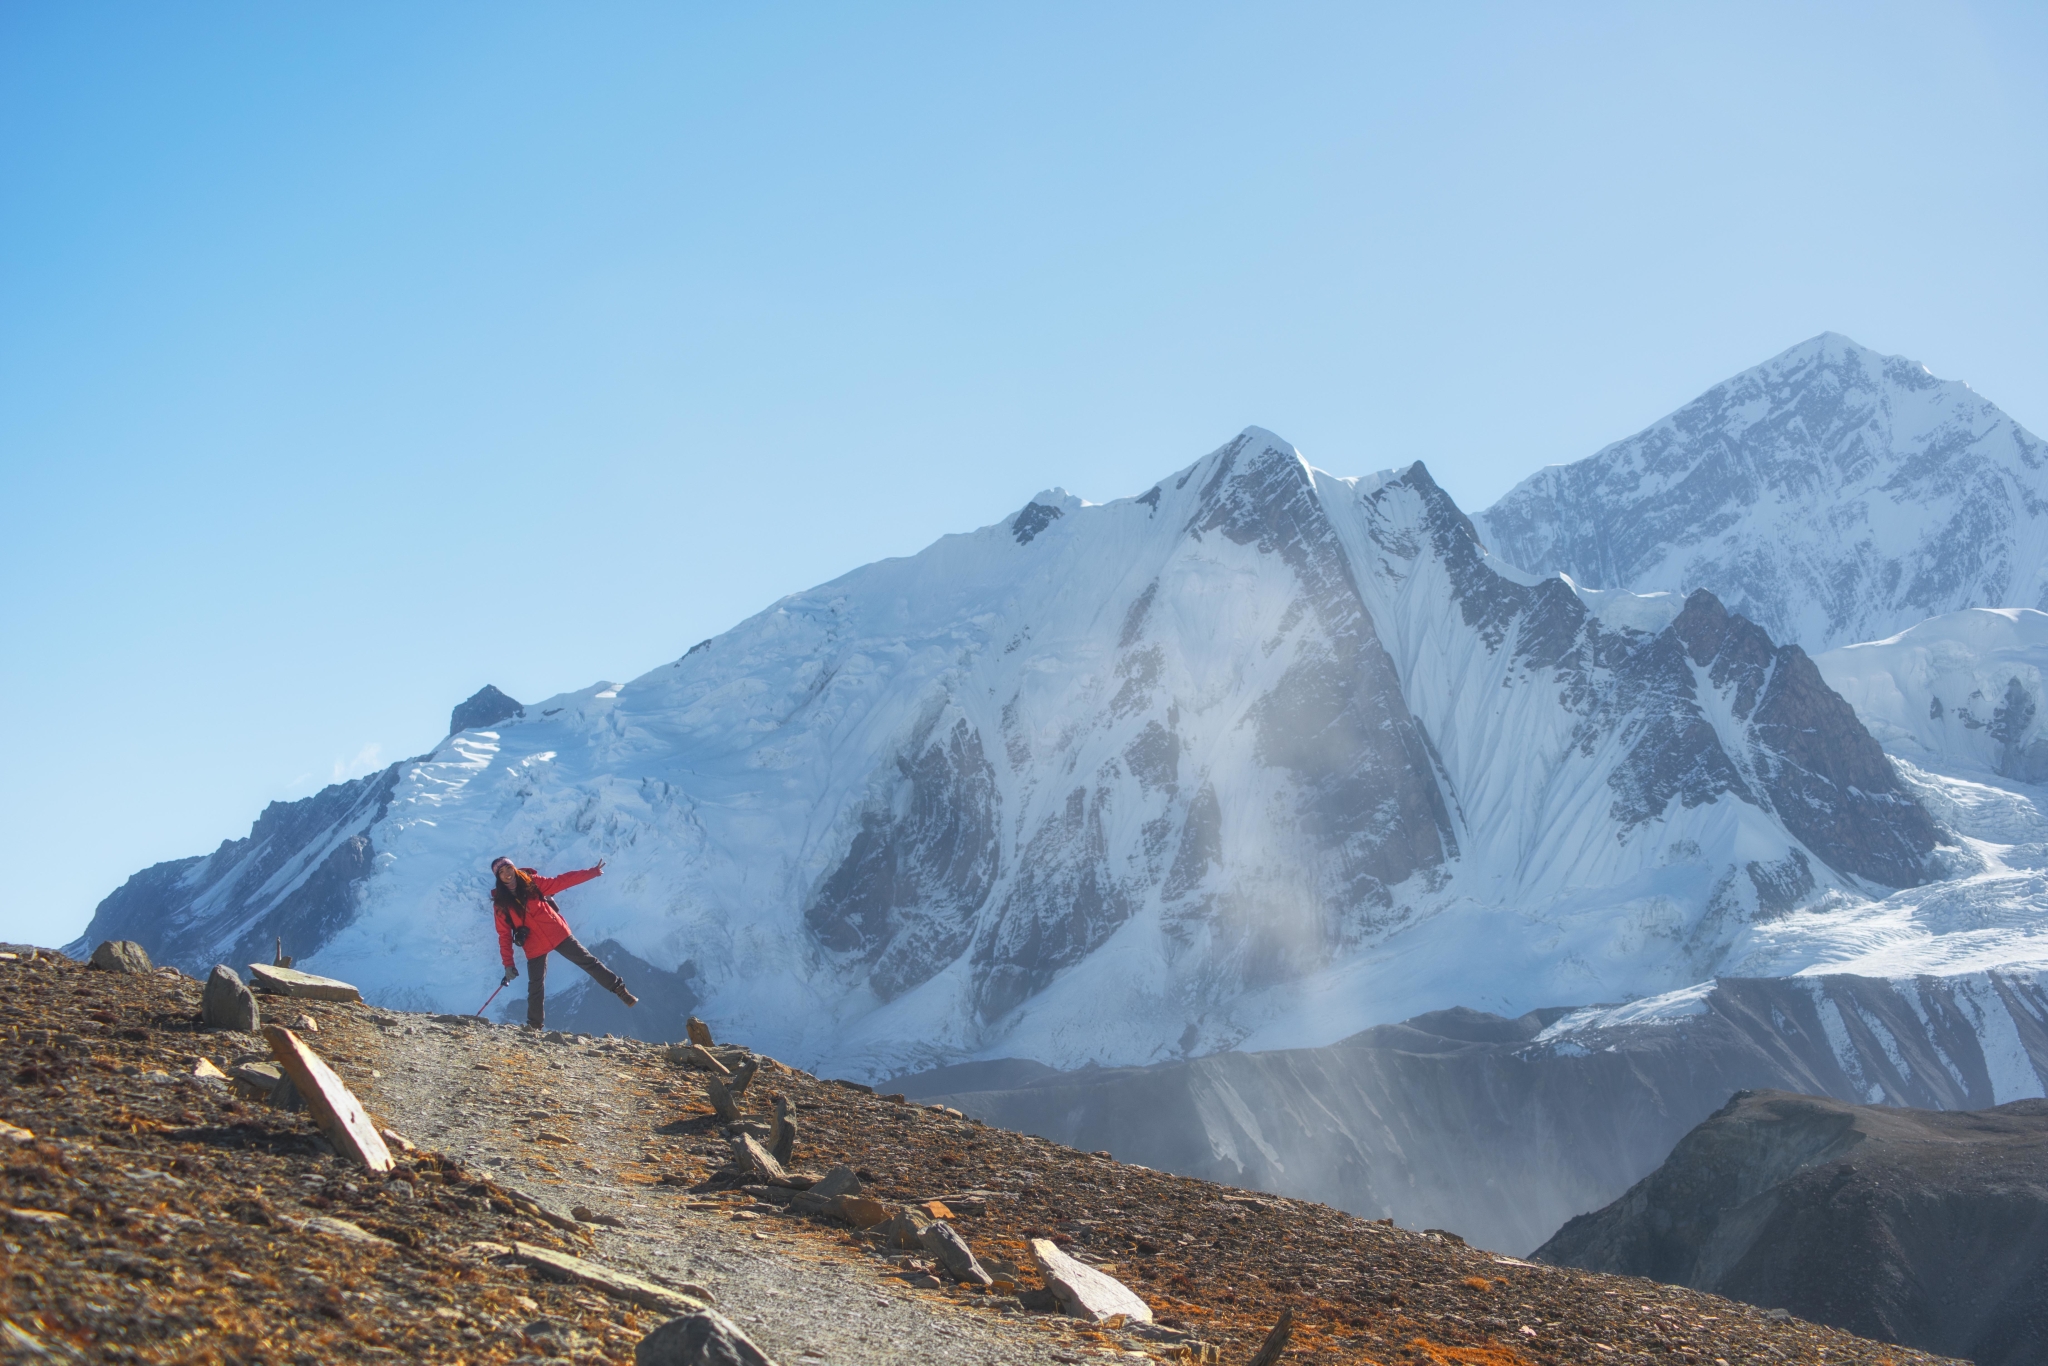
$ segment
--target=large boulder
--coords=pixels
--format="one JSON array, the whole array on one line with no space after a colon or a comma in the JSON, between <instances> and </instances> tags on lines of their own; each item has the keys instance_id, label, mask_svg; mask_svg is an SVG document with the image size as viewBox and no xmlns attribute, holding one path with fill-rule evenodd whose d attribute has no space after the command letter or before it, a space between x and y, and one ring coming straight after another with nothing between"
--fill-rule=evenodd
<instances>
[{"instance_id":1,"label":"large boulder","mask_svg":"<svg viewBox=\"0 0 2048 1366\"><path fill-rule=\"evenodd\" d=\"M212 970L203 992L201 1005L202 1021L206 1027L253 1033L261 1028L260 1009L250 988L227 965L215 965Z\"/></svg>"},{"instance_id":2,"label":"large boulder","mask_svg":"<svg viewBox=\"0 0 2048 1366\"><path fill-rule=\"evenodd\" d=\"M656 1328L635 1347L635 1366L776 1366L772 1359L753 1343L737 1325L714 1310L707 1309L672 1319Z\"/></svg>"},{"instance_id":3,"label":"large boulder","mask_svg":"<svg viewBox=\"0 0 2048 1366\"><path fill-rule=\"evenodd\" d=\"M125 940L109 940L101 943L90 956L90 966L106 971L133 974L148 974L154 972L154 966L147 951L137 942Z\"/></svg>"}]
</instances>

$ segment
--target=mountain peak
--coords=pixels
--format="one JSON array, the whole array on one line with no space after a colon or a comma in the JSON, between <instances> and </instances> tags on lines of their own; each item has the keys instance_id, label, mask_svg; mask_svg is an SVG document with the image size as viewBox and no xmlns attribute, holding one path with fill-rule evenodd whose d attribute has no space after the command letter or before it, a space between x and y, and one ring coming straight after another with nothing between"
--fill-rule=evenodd
<instances>
[{"instance_id":1,"label":"mountain peak","mask_svg":"<svg viewBox=\"0 0 2048 1366\"><path fill-rule=\"evenodd\" d=\"M1722 382L1650 427L1579 462L1539 471L1477 518L1487 543L1524 570L1563 574L1586 586L1642 593L1706 588L1774 636L1816 650L1892 634L1927 616L1974 607L2048 604L2048 448L1963 384L1939 379L1917 361L1876 352L1839 333L1824 332Z\"/></svg>"}]
</instances>

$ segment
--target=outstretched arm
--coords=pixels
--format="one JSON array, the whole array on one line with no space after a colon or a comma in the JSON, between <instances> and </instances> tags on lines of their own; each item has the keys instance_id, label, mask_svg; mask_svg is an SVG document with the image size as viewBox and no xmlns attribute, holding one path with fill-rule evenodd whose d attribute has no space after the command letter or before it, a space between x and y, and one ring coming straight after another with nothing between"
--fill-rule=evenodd
<instances>
[{"instance_id":1,"label":"outstretched arm","mask_svg":"<svg viewBox=\"0 0 2048 1366\"><path fill-rule=\"evenodd\" d=\"M598 877L602 872L605 861L601 860L595 865L586 869L578 870L551 877L537 875L534 880L543 895L551 896L560 891Z\"/></svg>"}]
</instances>

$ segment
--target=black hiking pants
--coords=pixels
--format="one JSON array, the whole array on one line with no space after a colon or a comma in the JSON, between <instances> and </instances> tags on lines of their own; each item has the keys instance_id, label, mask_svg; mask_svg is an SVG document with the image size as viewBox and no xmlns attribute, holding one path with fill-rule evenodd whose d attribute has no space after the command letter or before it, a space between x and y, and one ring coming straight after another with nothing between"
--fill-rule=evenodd
<instances>
[{"instance_id":1,"label":"black hiking pants","mask_svg":"<svg viewBox=\"0 0 2048 1366\"><path fill-rule=\"evenodd\" d=\"M623 985L623 980L592 954L572 933L551 951L582 968L603 988L615 994ZM528 1026L538 1029L544 1024L545 978L549 953L528 956Z\"/></svg>"}]
</instances>

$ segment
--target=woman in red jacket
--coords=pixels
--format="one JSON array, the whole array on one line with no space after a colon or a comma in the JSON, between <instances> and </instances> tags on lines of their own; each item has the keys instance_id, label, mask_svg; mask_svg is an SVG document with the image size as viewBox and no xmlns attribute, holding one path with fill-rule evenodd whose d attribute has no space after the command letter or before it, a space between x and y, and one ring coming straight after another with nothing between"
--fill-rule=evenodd
<instances>
[{"instance_id":1,"label":"woman in red jacket","mask_svg":"<svg viewBox=\"0 0 2048 1366\"><path fill-rule=\"evenodd\" d=\"M515 942L526 950L529 973L528 1028L539 1029L544 1021L544 986L548 954L555 951L583 969L605 989L616 995L629 1007L637 1004L637 997L574 936L552 901L554 893L600 876L605 863L553 877L540 876L535 869L516 867L508 856L493 861L492 903L507 985L517 976L513 955Z\"/></svg>"}]
</instances>

